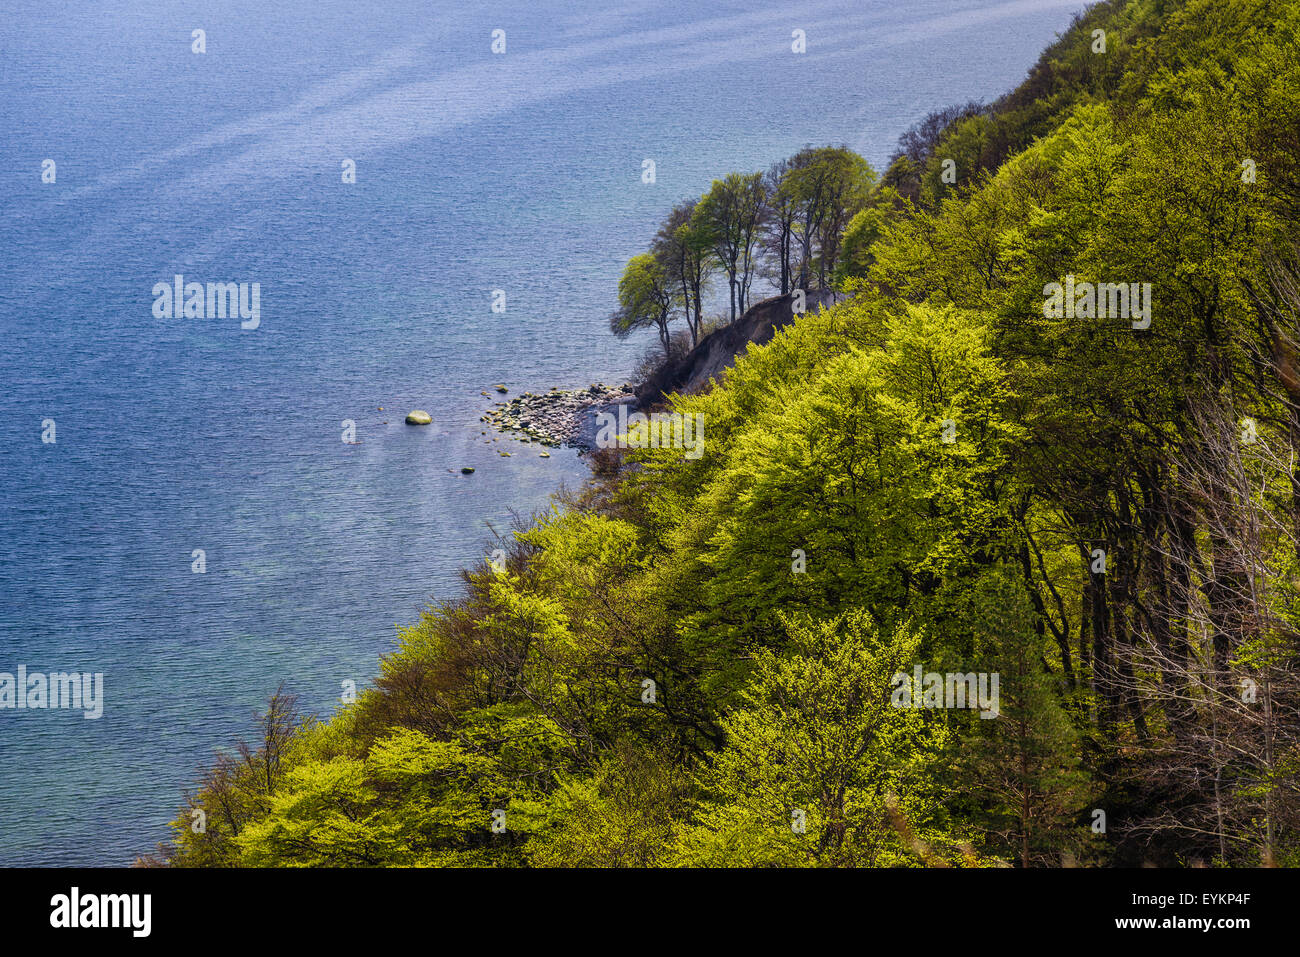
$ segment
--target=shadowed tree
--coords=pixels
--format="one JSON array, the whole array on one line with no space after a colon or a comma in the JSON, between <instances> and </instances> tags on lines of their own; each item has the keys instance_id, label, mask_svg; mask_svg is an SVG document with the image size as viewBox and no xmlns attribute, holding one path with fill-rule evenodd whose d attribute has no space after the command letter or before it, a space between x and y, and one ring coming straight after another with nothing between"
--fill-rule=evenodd
<instances>
[{"instance_id":1,"label":"shadowed tree","mask_svg":"<svg viewBox=\"0 0 1300 957\"><path fill-rule=\"evenodd\" d=\"M716 180L696 207L692 223L708 241L714 255L727 275L730 295L730 322L745 310L756 263L755 254L765 207L765 194L761 173L746 175L731 173L721 180Z\"/></svg>"},{"instance_id":2,"label":"shadowed tree","mask_svg":"<svg viewBox=\"0 0 1300 957\"><path fill-rule=\"evenodd\" d=\"M662 264L668 277L676 284L675 295L681 305L690 333L692 346L698 343L702 325L702 298L710 276L716 264L708 238L692 220L698 202L687 200L674 207L661 225L655 239L652 251L657 260Z\"/></svg>"},{"instance_id":3,"label":"shadowed tree","mask_svg":"<svg viewBox=\"0 0 1300 957\"><path fill-rule=\"evenodd\" d=\"M791 159L779 191L782 203L791 202L795 205L792 233L799 255L798 288L808 289L815 271L819 288L826 289L838 263L841 238L851 219L865 204L877 177L863 158L844 147L805 148Z\"/></svg>"}]
</instances>

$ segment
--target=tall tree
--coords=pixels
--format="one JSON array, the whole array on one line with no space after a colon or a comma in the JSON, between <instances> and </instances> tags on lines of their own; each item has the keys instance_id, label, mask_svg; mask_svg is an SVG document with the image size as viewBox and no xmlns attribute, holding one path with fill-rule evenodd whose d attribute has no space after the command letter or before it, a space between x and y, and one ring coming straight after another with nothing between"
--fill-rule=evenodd
<instances>
[{"instance_id":1,"label":"tall tree","mask_svg":"<svg viewBox=\"0 0 1300 957\"><path fill-rule=\"evenodd\" d=\"M777 284L782 296L787 295L792 289L794 237L793 232L798 206L787 183L787 176L792 167L794 159L784 159L774 164L764 175L763 183L766 196L765 200L769 213L764 222L763 239L764 250L775 265Z\"/></svg>"},{"instance_id":2,"label":"tall tree","mask_svg":"<svg viewBox=\"0 0 1300 957\"><path fill-rule=\"evenodd\" d=\"M671 280L659 259L650 252L632 257L628 262L619 284L619 307L610 317L610 330L622 339L638 329L655 326L666 356L670 350L669 322L673 312L674 290Z\"/></svg>"},{"instance_id":3,"label":"tall tree","mask_svg":"<svg viewBox=\"0 0 1300 957\"><path fill-rule=\"evenodd\" d=\"M891 706L895 675L908 672L921 640L903 625L883 634L869 615L859 610L829 621L800 618L789 621L787 649L780 653L767 648L754 655L754 675L739 708L726 720L727 746L718 756L708 781L712 799L699 814L700 825L687 835L685 862L700 865L767 865L896 866L939 859L949 838L938 810L935 770L948 738L944 725L926 722L918 710Z\"/></svg>"},{"instance_id":4,"label":"tall tree","mask_svg":"<svg viewBox=\"0 0 1300 957\"><path fill-rule=\"evenodd\" d=\"M708 237L693 220L697 201L686 200L676 205L661 224L651 250L676 284L678 296L690 331L692 346L698 343L702 326L703 296L709 277L716 265Z\"/></svg>"},{"instance_id":5,"label":"tall tree","mask_svg":"<svg viewBox=\"0 0 1300 957\"><path fill-rule=\"evenodd\" d=\"M972 731L963 740L961 764L963 787L969 790L978 808L977 821L989 845L1026 867L1059 865L1065 855L1078 859L1086 844L1088 830L1081 826L1090 792L1081 761L1080 736L1062 705L1064 686L1046 667L1044 639L1029 594L1007 569L987 576L975 597L977 628L1000 677L999 716L994 720L975 719L967 722Z\"/></svg>"},{"instance_id":6,"label":"tall tree","mask_svg":"<svg viewBox=\"0 0 1300 957\"><path fill-rule=\"evenodd\" d=\"M793 157L782 181L782 202L792 202L796 207L791 229L799 252L798 288L808 289L815 269L819 288L828 288L828 277L833 277L838 260L842 234L853 216L862 209L876 180L874 173L863 158L844 147L810 148L801 151Z\"/></svg>"},{"instance_id":7,"label":"tall tree","mask_svg":"<svg viewBox=\"0 0 1300 957\"><path fill-rule=\"evenodd\" d=\"M692 221L708 239L713 252L727 275L730 295L730 322L746 309L749 289L755 269L755 254L759 231L765 209L765 193L760 172L748 175L731 173L721 180L716 180L697 205Z\"/></svg>"}]
</instances>

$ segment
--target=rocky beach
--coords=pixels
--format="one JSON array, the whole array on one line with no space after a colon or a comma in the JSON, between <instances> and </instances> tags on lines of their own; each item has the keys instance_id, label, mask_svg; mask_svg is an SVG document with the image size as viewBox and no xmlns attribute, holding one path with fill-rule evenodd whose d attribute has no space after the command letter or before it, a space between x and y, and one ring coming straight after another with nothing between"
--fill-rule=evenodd
<instances>
[{"instance_id":1,"label":"rocky beach","mask_svg":"<svg viewBox=\"0 0 1300 957\"><path fill-rule=\"evenodd\" d=\"M635 401L636 397L630 382L617 387L595 383L584 390L562 390L554 387L545 393L525 392L513 398L497 402L479 419L501 433L528 444L538 444L544 448L565 445L587 452L595 449L596 417L601 412L615 411L619 405ZM496 385L495 390L502 395L509 394L505 385ZM543 457L550 454L542 450Z\"/></svg>"}]
</instances>

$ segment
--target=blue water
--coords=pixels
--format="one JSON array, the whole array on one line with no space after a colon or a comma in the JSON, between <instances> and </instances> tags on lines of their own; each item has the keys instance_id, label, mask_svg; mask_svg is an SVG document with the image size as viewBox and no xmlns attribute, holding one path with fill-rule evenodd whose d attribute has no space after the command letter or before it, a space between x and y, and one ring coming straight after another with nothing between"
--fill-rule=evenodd
<instances>
[{"instance_id":1,"label":"blue water","mask_svg":"<svg viewBox=\"0 0 1300 957\"><path fill-rule=\"evenodd\" d=\"M0 19L0 343L0 670L103 672L106 710L97 722L68 711L0 711L0 864L124 865L168 835L165 825L214 749L251 730L254 714L281 681L318 715L335 709L343 680L366 684L396 633L431 600L456 594L456 569L483 555L489 536L585 473L576 455L491 442L477 421L502 381L516 391L623 382L646 343L614 341L605 324L623 261L643 249L663 211L731 169L757 170L807 144L846 143L881 169L900 131L933 108L1009 90L1081 5L1081 0L931 0L489 3L222 0L96 3L10 2ZM180 273L197 282L260 282L261 327L243 331L237 319L154 319L152 287ZM418 406L435 416L430 428L405 427L403 413ZM790 53L793 29L807 32L807 54ZM506 30L506 54L491 54L491 31ZM343 419L354 420L360 445L341 441ZM206 30L206 54L190 52L193 29ZM506 290L506 313L491 312L491 290ZM657 182L640 182L644 158L655 159ZM356 161L356 184L341 182L342 160ZM56 182L40 182L45 158L56 160ZM41 443L44 419L55 419L56 443ZM206 551L206 573L191 571L193 549Z\"/></svg>"}]
</instances>

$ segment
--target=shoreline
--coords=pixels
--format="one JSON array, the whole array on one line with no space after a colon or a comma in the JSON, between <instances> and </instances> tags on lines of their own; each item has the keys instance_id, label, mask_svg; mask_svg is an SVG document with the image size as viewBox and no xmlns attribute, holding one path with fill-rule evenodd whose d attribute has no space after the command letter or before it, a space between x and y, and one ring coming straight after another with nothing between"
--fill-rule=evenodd
<instances>
[{"instance_id":1,"label":"shoreline","mask_svg":"<svg viewBox=\"0 0 1300 957\"><path fill-rule=\"evenodd\" d=\"M568 446L584 454L595 451L596 421L598 414L617 410L620 405L637 401L634 389L630 382L617 387L594 383L586 389L562 390L554 387L546 393L525 392L511 399L497 402L478 419L499 433L522 441L552 448ZM495 386L499 393L506 394L505 386Z\"/></svg>"}]
</instances>

